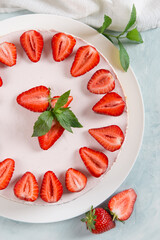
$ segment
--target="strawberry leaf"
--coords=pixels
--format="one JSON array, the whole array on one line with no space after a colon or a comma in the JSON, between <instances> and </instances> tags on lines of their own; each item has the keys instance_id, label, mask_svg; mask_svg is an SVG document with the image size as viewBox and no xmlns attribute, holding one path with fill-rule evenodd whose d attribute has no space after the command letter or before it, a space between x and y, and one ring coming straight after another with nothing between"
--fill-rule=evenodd
<instances>
[{"instance_id":1,"label":"strawberry leaf","mask_svg":"<svg viewBox=\"0 0 160 240\"><path fill-rule=\"evenodd\" d=\"M99 33L103 33L105 30L105 29L109 27L112 22L112 19L108 16L104 15L104 20L103 24L98 30Z\"/></svg>"},{"instance_id":2,"label":"strawberry leaf","mask_svg":"<svg viewBox=\"0 0 160 240\"><path fill-rule=\"evenodd\" d=\"M35 123L34 125L34 129L32 137L36 137L41 136L47 133L51 128L54 117L53 113L50 111L46 111L44 112L40 115L38 119Z\"/></svg>"},{"instance_id":3,"label":"strawberry leaf","mask_svg":"<svg viewBox=\"0 0 160 240\"><path fill-rule=\"evenodd\" d=\"M143 39L142 39L141 35L137 29L138 28L134 28L134 29L128 32L126 36L126 38L127 38L132 41L135 41L139 43L143 43Z\"/></svg>"},{"instance_id":4,"label":"strawberry leaf","mask_svg":"<svg viewBox=\"0 0 160 240\"><path fill-rule=\"evenodd\" d=\"M60 108L62 107L67 103L69 95L70 95L70 90L66 92L60 96L55 105L54 110L55 111Z\"/></svg>"}]
</instances>

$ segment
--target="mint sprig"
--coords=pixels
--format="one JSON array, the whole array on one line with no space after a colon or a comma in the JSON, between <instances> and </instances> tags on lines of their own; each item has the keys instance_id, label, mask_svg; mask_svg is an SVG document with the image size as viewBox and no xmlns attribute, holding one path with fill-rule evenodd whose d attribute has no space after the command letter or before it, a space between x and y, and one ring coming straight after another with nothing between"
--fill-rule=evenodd
<instances>
[{"instance_id":1,"label":"mint sprig","mask_svg":"<svg viewBox=\"0 0 160 240\"><path fill-rule=\"evenodd\" d=\"M72 133L73 133L72 128L81 128L83 127L79 122L77 118L73 112L71 111L69 107L65 108L63 106L67 103L69 95L70 95L70 90L60 96L55 105L54 108L52 107L51 102L51 98L49 98L49 105L48 110L43 112L38 118L34 125L34 128L32 137L36 137L44 135L50 130L52 126L53 120L57 120L63 128Z\"/></svg>"},{"instance_id":2,"label":"mint sprig","mask_svg":"<svg viewBox=\"0 0 160 240\"><path fill-rule=\"evenodd\" d=\"M111 34L105 31L111 25L112 21L112 19L108 16L105 15L103 25L98 29L96 30L100 33L101 33L113 43L113 39L117 39L117 40L119 47L119 53L120 61L122 68L126 71L128 70L129 64L130 61L129 56L124 46L121 41L122 39L126 39L139 43L143 43L143 40L140 33L137 29L136 27L133 29L129 31L128 30L135 25L136 21L136 9L134 3L133 5L129 21L124 30L120 34L116 35Z\"/></svg>"}]
</instances>

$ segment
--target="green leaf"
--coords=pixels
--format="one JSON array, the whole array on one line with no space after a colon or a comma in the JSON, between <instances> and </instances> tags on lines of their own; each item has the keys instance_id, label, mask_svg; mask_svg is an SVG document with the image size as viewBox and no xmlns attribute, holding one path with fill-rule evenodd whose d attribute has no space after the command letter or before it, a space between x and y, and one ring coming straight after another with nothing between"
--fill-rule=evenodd
<instances>
[{"instance_id":1,"label":"green leaf","mask_svg":"<svg viewBox=\"0 0 160 240\"><path fill-rule=\"evenodd\" d=\"M69 123L71 127L78 128L82 128L83 127L79 122L77 118L74 113L70 110L66 110L68 111L64 111L63 114Z\"/></svg>"},{"instance_id":2,"label":"green leaf","mask_svg":"<svg viewBox=\"0 0 160 240\"><path fill-rule=\"evenodd\" d=\"M68 100L68 98L70 94L70 90L66 92L60 96L55 105L54 110L55 111L59 108L63 107L67 102Z\"/></svg>"},{"instance_id":3,"label":"green leaf","mask_svg":"<svg viewBox=\"0 0 160 240\"><path fill-rule=\"evenodd\" d=\"M36 137L41 136L47 133L51 128L54 117L52 112L50 111L46 111L44 112L40 115L38 119L35 123L34 125L34 129L32 137Z\"/></svg>"},{"instance_id":4,"label":"green leaf","mask_svg":"<svg viewBox=\"0 0 160 240\"><path fill-rule=\"evenodd\" d=\"M129 57L127 52L123 45L120 41L119 39L118 42L118 43L120 50L119 49L120 59L121 65L125 72L126 71L127 72L129 65Z\"/></svg>"},{"instance_id":5,"label":"green leaf","mask_svg":"<svg viewBox=\"0 0 160 240\"><path fill-rule=\"evenodd\" d=\"M132 27L136 21L136 9L134 4L133 3L131 14L130 19L126 27L125 26L125 31L124 29L123 34L124 32L128 31L128 29Z\"/></svg>"},{"instance_id":6,"label":"green leaf","mask_svg":"<svg viewBox=\"0 0 160 240\"><path fill-rule=\"evenodd\" d=\"M108 16L104 15L104 20L103 24L98 30L99 33L103 33L105 30L105 29L109 27L112 22L112 19Z\"/></svg>"},{"instance_id":7,"label":"green leaf","mask_svg":"<svg viewBox=\"0 0 160 240\"><path fill-rule=\"evenodd\" d=\"M71 110L67 109L68 110L63 111L60 113L56 111L55 110L55 115L57 119L63 128L65 128L67 131L72 132L71 127L78 128L84 127L79 123L79 122L75 115L74 114Z\"/></svg>"},{"instance_id":8,"label":"green leaf","mask_svg":"<svg viewBox=\"0 0 160 240\"><path fill-rule=\"evenodd\" d=\"M134 29L128 32L126 36L126 38L128 38L130 40L135 41L139 43L143 43L143 39L142 39L141 35L137 29L138 28L134 28Z\"/></svg>"},{"instance_id":9,"label":"green leaf","mask_svg":"<svg viewBox=\"0 0 160 240\"><path fill-rule=\"evenodd\" d=\"M86 222L86 219L84 218L81 219L82 222Z\"/></svg>"},{"instance_id":10,"label":"green leaf","mask_svg":"<svg viewBox=\"0 0 160 240\"><path fill-rule=\"evenodd\" d=\"M70 124L66 118L63 113L59 114L54 113L56 114L55 115L58 121L63 128L72 133L74 132L72 130Z\"/></svg>"}]
</instances>

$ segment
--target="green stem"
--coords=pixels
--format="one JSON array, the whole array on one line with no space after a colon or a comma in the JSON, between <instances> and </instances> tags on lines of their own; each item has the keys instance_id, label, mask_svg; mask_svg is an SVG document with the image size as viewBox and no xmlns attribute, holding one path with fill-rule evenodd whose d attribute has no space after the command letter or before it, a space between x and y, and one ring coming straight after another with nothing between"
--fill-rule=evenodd
<instances>
[{"instance_id":1,"label":"green stem","mask_svg":"<svg viewBox=\"0 0 160 240\"><path fill-rule=\"evenodd\" d=\"M117 38L119 37L111 34L106 33L108 34L104 33L102 34L105 36L109 36L110 37Z\"/></svg>"}]
</instances>

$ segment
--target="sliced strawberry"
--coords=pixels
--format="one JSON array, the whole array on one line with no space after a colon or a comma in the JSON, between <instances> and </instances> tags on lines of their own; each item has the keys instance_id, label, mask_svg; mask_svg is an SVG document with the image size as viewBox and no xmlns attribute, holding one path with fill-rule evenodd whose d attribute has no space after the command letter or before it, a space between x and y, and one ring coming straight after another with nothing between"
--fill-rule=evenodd
<instances>
[{"instance_id":1,"label":"sliced strawberry","mask_svg":"<svg viewBox=\"0 0 160 240\"><path fill-rule=\"evenodd\" d=\"M71 74L73 77L77 77L82 75L94 68L99 62L100 61L100 57L98 51L93 47L89 45L87 45L79 48L76 53L74 61L71 68Z\"/></svg>"},{"instance_id":2,"label":"sliced strawberry","mask_svg":"<svg viewBox=\"0 0 160 240\"><path fill-rule=\"evenodd\" d=\"M46 172L43 179L41 188L40 195L43 201L51 203L59 201L63 193L63 188L61 183L56 176L52 171L47 171L49 172Z\"/></svg>"},{"instance_id":3,"label":"sliced strawberry","mask_svg":"<svg viewBox=\"0 0 160 240\"><path fill-rule=\"evenodd\" d=\"M26 172L15 185L14 190L14 194L15 192L16 197L22 200L29 201L33 202L34 201L38 198L38 191L39 193L38 185L37 181L34 175L30 172Z\"/></svg>"},{"instance_id":4,"label":"sliced strawberry","mask_svg":"<svg viewBox=\"0 0 160 240\"><path fill-rule=\"evenodd\" d=\"M60 125L58 121L54 120L51 128L45 135L38 137L39 142L40 146L43 150L47 150L60 138L64 131L64 128Z\"/></svg>"},{"instance_id":5,"label":"sliced strawberry","mask_svg":"<svg viewBox=\"0 0 160 240\"><path fill-rule=\"evenodd\" d=\"M1 77L0 78L0 88L3 84L3 81Z\"/></svg>"},{"instance_id":6,"label":"sliced strawberry","mask_svg":"<svg viewBox=\"0 0 160 240\"><path fill-rule=\"evenodd\" d=\"M76 43L76 42L75 38L70 35L68 35L64 33L58 33L54 35L52 39L52 48L53 56L54 60L58 62L62 61L68 57L71 54Z\"/></svg>"},{"instance_id":7,"label":"sliced strawberry","mask_svg":"<svg viewBox=\"0 0 160 240\"><path fill-rule=\"evenodd\" d=\"M125 106L125 102L123 100L121 96L114 92L110 92L112 93L108 93L94 105L92 109L97 113L109 115L114 116L118 116L122 114L124 110Z\"/></svg>"},{"instance_id":8,"label":"sliced strawberry","mask_svg":"<svg viewBox=\"0 0 160 240\"><path fill-rule=\"evenodd\" d=\"M93 175L95 177L99 177L106 172L108 165L108 160L107 156L104 153L85 147L81 148L80 148L79 152L82 159L86 167L92 176Z\"/></svg>"},{"instance_id":9,"label":"sliced strawberry","mask_svg":"<svg viewBox=\"0 0 160 240\"><path fill-rule=\"evenodd\" d=\"M54 96L51 101L51 105L53 109L54 108L57 101L60 96ZM70 96L69 95L67 103L63 106L64 108L68 107L71 102L72 102L73 98L74 97Z\"/></svg>"},{"instance_id":10,"label":"sliced strawberry","mask_svg":"<svg viewBox=\"0 0 160 240\"><path fill-rule=\"evenodd\" d=\"M12 177L14 171L15 165L15 161L12 159L8 158L8 159L3 160L5 161L0 162L0 190L5 189L8 185Z\"/></svg>"},{"instance_id":11,"label":"sliced strawberry","mask_svg":"<svg viewBox=\"0 0 160 240\"><path fill-rule=\"evenodd\" d=\"M11 67L12 66L16 64L16 60L17 56L16 46L14 44L7 42L3 42L5 43L1 43L0 46L0 62L1 62L6 65Z\"/></svg>"},{"instance_id":12,"label":"sliced strawberry","mask_svg":"<svg viewBox=\"0 0 160 240\"><path fill-rule=\"evenodd\" d=\"M97 94L103 94L107 93L111 91L115 88L115 81L113 76L110 71L104 69L100 69L95 72L89 81L87 87L90 92Z\"/></svg>"},{"instance_id":13,"label":"sliced strawberry","mask_svg":"<svg viewBox=\"0 0 160 240\"><path fill-rule=\"evenodd\" d=\"M133 211L135 201L136 201L137 196L136 192L132 189L127 189L129 190L125 190L117 194L111 198L108 204L108 207L112 214L114 219L120 220L123 221L127 220L131 215Z\"/></svg>"},{"instance_id":14,"label":"sliced strawberry","mask_svg":"<svg viewBox=\"0 0 160 240\"><path fill-rule=\"evenodd\" d=\"M49 105L48 99L50 92L50 91L47 87L43 86L38 86L33 88L32 88L27 91L24 92L20 94L17 98L17 103L24 107L25 108L29 109L31 111L37 112L41 112L46 111Z\"/></svg>"},{"instance_id":15,"label":"sliced strawberry","mask_svg":"<svg viewBox=\"0 0 160 240\"><path fill-rule=\"evenodd\" d=\"M124 135L121 129L116 125L110 125L110 126L99 128L93 129L89 129L89 133L106 149L112 152L117 150L120 149L120 148L123 143L124 139Z\"/></svg>"},{"instance_id":16,"label":"sliced strawberry","mask_svg":"<svg viewBox=\"0 0 160 240\"><path fill-rule=\"evenodd\" d=\"M34 30L30 30L25 32L21 35L20 40L22 46L28 56L29 59L33 62L38 62L40 60L42 51L43 49L43 39L42 35L38 32Z\"/></svg>"},{"instance_id":17,"label":"sliced strawberry","mask_svg":"<svg viewBox=\"0 0 160 240\"><path fill-rule=\"evenodd\" d=\"M65 179L66 187L70 192L78 192L84 189L86 185L87 181L87 177L84 174L77 170L72 168L71 168L67 170Z\"/></svg>"}]
</instances>

